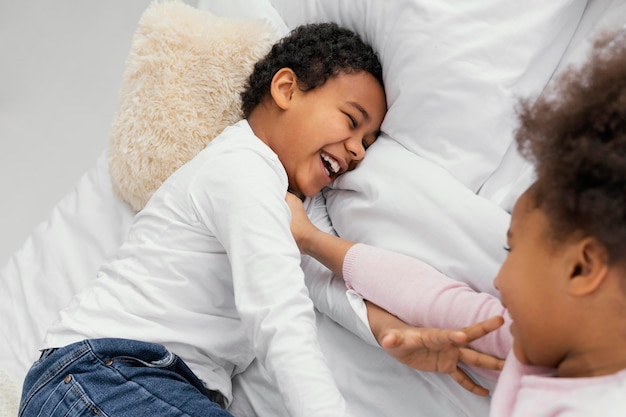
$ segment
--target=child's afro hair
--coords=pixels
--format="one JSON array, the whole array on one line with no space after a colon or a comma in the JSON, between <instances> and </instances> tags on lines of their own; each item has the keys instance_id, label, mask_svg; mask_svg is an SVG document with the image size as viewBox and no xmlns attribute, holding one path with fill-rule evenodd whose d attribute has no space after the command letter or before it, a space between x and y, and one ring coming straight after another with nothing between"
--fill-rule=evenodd
<instances>
[{"instance_id":1,"label":"child's afro hair","mask_svg":"<svg viewBox=\"0 0 626 417\"><path fill-rule=\"evenodd\" d=\"M519 108L520 127L516 133L516 140L520 151L536 165L537 178L534 196L536 203L544 209L550 221L553 236L558 242L575 234L594 237L606 247L611 261L623 260L626 248L626 32L620 31L607 33L596 39L587 62L578 68L571 68L558 78L556 83L534 101L528 100L522 101Z\"/></svg>"}]
</instances>

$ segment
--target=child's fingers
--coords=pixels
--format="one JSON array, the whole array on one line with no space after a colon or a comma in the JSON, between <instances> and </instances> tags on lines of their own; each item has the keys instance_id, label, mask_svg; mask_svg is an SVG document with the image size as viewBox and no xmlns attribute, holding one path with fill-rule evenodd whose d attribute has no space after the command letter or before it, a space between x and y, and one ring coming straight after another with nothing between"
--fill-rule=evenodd
<instances>
[{"instance_id":1,"label":"child's fingers","mask_svg":"<svg viewBox=\"0 0 626 417\"><path fill-rule=\"evenodd\" d=\"M382 336L380 343L382 347L387 349L398 348L410 349L413 348L425 348L438 349L452 345L461 345L469 342L467 334L463 331L457 330L422 328L415 328L408 330L391 330Z\"/></svg>"},{"instance_id":2,"label":"child's fingers","mask_svg":"<svg viewBox=\"0 0 626 417\"><path fill-rule=\"evenodd\" d=\"M467 341L468 343L486 335L502 326L504 323L504 318L501 316L495 316L486 320L466 327L462 330L467 336Z\"/></svg>"},{"instance_id":3,"label":"child's fingers","mask_svg":"<svg viewBox=\"0 0 626 417\"><path fill-rule=\"evenodd\" d=\"M497 329L503 325L504 321L503 317L499 316L494 316L485 321L474 324L458 330L427 328L415 328L399 330L389 330L386 334L381 337L381 346L387 349L398 348L412 348L425 347L435 349L446 346L453 345L460 346L465 345Z\"/></svg>"},{"instance_id":4,"label":"child's fingers","mask_svg":"<svg viewBox=\"0 0 626 417\"><path fill-rule=\"evenodd\" d=\"M432 348L440 348L450 346L452 345L457 346L463 345L469 343L468 334L463 330L437 329L425 329L423 336L423 342L425 346Z\"/></svg>"},{"instance_id":5,"label":"child's fingers","mask_svg":"<svg viewBox=\"0 0 626 417\"><path fill-rule=\"evenodd\" d=\"M424 342L424 333L423 329L417 328L411 328L413 329L408 329L399 330L395 329L387 331L382 337L380 343L383 348L388 349L417 349L425 347Z\"/></svg>"},{"instance_id":6,"label":"child's fingers","mask_svg":"<svg viewBox=\"0 0 626 417\"><path fill-rule=\"evenodd\" d=\"M498 371L503 369L504 364L504 360L493 356L476 351L471 349L465 348L459 348L459 361L471 366L477 367L489 370L494 370Z\"/></svg>"},{"instance_id":7,"label":"child's fingers","mask_svg":"<svg viewBox=\"0 0 626 417\"><path fill-rule=\"evenodd\" d=\"M460 385L465 389L476 395L481 396L486 396L489 394L489 390L479 385L467 375L464 371L457 367L454 371L448 374Z\"/></svg>"},{"instance_id":8,"label":"child's fingers","mask_svg":"<svg viewBox=\"0 0 626 417\"><path fill-rule=\"evenodd\" d=\"M390 331L381 337L380 344L384 349L391 349L396 348L402 346L402 339L396 332Z\"/></svg>"}]
</instances>

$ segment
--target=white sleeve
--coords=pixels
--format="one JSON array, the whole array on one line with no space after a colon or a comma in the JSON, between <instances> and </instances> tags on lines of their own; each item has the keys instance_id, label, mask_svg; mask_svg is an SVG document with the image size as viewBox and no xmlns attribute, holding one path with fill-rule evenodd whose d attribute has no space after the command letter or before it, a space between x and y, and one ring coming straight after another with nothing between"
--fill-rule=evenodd
<instances>
[{"instance_id":1,"label":"white sleeve","mask_svg":"<svg viewBox=\"0 0 626 417\"><path fill-rule=\"evenodd\" d=\"M235 302L242 321L248 332L255 354L276 382L291 415L295 417L334 417L346 415L346 406L318 345L313 307L304 283L300 262L300 254L290 231L290 212L285 200L287 179L283 169L277 161L250 150L240 151L214 162L214 166L198 177L192 186L192 198L199 216L214 228L218 238L226 250L232 269ZM207 183L213 188L207 190Z\"/></svg>"},{"instance_id":2,"label":"white sleeve","mask_svg":"<svg viewBox=\"0 0 626 417\"><path fill-rule=\"evenodd\" d=\"M302 268L305 274L305 281L316 308L321 312L371 345L380 347L369 326L366 307L362 297L353 290L347 290L343 279L334 275L331 271L311 256L302 256ZM325 200L321 192L314 197L306 199L304 203L308 215L312 222L321 230L327 233L336 234L332 226L326 207Z\"/></svg>"}]
</instances>

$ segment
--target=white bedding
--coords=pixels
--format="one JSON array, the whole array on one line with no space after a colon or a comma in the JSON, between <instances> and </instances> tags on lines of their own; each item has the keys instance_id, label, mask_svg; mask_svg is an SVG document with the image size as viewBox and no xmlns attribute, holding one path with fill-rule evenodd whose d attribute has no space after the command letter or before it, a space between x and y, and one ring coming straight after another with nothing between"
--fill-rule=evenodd
<instances>
[{"instance_id":1,"label":"white bedding","mask_svg":"<svg viewBox=\"0 0 626 417\"><path fill-rule=\"evenodd\" d=\"M370 149L368 157L357 170L341 178L325 194L334 228L344 237L400 251L423 259L454 278L468 282L478 290L493 291L491 283L504 254L502 250L511 205L532 179L532 168L520 158L512 144L515 102L519 96L539 93L557 70L584 57L590 37L601 28L624 23L626 8L621 0L526 0L391 0L200 0L198 7L237 17L267 17L280 31L307 21L332 20L358 31L381 54L389 104L381 139ZM15 416L16 387L35 358L41 334L76 290L93 277L100 263L112 253L123 238L134 213L111 192L105 152L52 211L48 219L36 227L26 242L0 271L0 416ZM307 279L317 288L312 292L319 309L333 317L318 313L319 339L334 374L354 414L365 417L394 416L487 416L489 400L473 396L444 376L417 372L394 362L368 339L348 304L343 285L318 266L305 260ZM255 364L235 381L235 416L286 416L278 397L266 379L263 369Z\"/></svg>"}]
</instances>

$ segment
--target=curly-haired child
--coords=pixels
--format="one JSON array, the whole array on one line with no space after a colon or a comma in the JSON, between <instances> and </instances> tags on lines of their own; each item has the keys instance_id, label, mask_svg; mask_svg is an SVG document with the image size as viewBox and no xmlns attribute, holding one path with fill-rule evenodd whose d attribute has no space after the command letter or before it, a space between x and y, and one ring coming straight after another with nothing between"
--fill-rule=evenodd
<instances>
[{"instance_id":1,"label":"curly-haired child","mask_svg":"<svg viewBox=\"0 0 626 417\"><path fill-rule=\"evenodd\" d=\"M386 110L381 66L375 52L354 33L330 23L303 25L278 42L254 69L242 97L245 119L226 129L201 152L167 179L137 216L124 243L112 260L102 267L96 279L75 297L46 334L40 359L32 366L25 380L20 408L20 416L97 414L114 417L167 416L231 416L225 409L232 400L231 377L244 371L256 356L276 382L291 417L348 416L346 405L328 369L317 342L314 311L304 283L299 251L290 231L290 211L283 197L288 189L303 196L312 196L340 175L356 166L377 136Z\"/></svg>"},{"instance_id":2,"label":"curly-haired child","mask_svg":"<svg viewBox=\"0 0 626 417\"><path fill-rule=\"evenodd\" d=\"M380 313L368 315L372 330L383 347L399 360L420 369L453 371L463 359L460 355L439 355L473 340L464 327L481 320L482 329L491 333L471 344L473 348L506 359L503 370L495 374L498 380L492 400L491 415L495 417L548 416L623 416L626 412L626 235L626 30L607 34L598 39L587 62L579 68L572 68L561 76L556 84L535 100L522 101L519 111L520 127L515 135L519 148L536 166L537 180L518 200L513 210L507 238L508 254L494 282L501 295L501 300L488 294L478 294L464 284L446 277L418 260L361 244L355 244L321 232L309 222L295 199L288 199L294 212L293 231L302 251L319 259L370 302L394 314L412 325L434 328L461 328L454 340L437 337L442 329L396 329L379 323ZM470 380L464 386L483 394Z\"/></svg>"}]
</instances>

